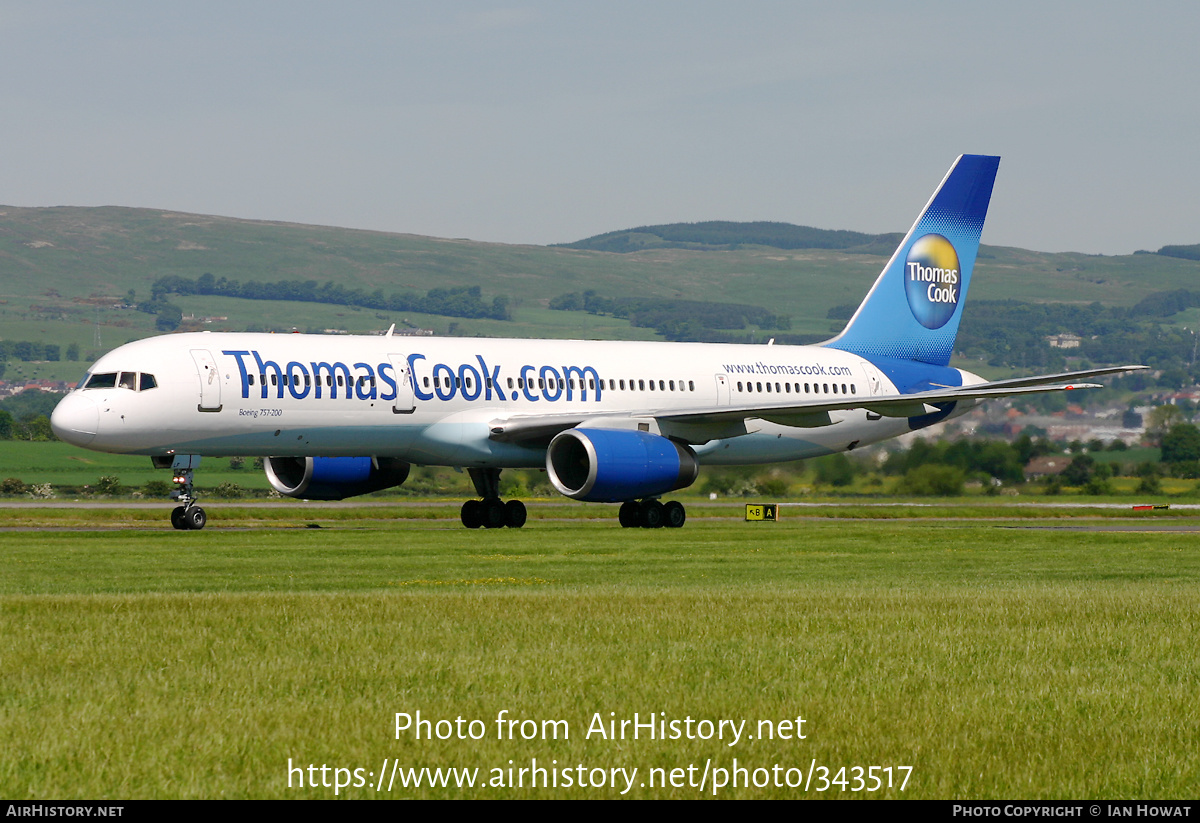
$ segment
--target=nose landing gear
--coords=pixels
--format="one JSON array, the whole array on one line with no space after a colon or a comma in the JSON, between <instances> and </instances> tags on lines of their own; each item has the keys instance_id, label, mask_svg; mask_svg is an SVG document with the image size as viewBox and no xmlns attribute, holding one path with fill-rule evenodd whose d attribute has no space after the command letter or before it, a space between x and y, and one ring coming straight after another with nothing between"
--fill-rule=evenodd
<instances>
[{"instance_id":1,"label":"nose landing gear","mask_svg":"<svg viewBox=\"0 0 1200 823\"><path fill-rule=\"evenodd\" d=\"M171 498L180 504L173 509L170 516L171 525L178 530L202 530L207 523L207 515L201 507L197 506L193 480L193 471L200 465L200 455L180 454L170 454L162 456L155 456L151 458L154 467L160 469L169 468L173 469L173 482L176 488L170 493Z\"/></svg>"},{"instance_id":2,"label":"nose landing gear","mask_svg":"<svg viewBox=\"0 0 1200 823\"><path fill-rule=\"evenodd\" d=\"M193 472L191 468L176 470L172 480L178 487L171 492L171 498L181 504L172 510L170 518L173 527L178 530L198 530L203 529L207 521L205 510L197 505L194 493Z\"/></svg>"}]
</instances>

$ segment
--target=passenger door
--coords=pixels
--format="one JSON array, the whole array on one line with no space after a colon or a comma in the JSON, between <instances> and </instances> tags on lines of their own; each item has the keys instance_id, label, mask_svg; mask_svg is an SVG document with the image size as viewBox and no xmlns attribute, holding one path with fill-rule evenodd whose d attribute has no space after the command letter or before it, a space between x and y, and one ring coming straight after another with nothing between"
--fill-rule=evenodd
<instances>
[{"instance_id":1,"label":"passenger door","mask_svg":"<svg viewBox=\"0 0 1200 823\"><path fill-rule=\"evenodd\" d=\"M719 406L726 406L730 405L731 394L728 376L723 373L715 374L715 379L717 394L717 399L716 404Z\"/></svg>"},{"instance_id":2,"label":"passenger door","mask_svg":"<svg viewBox=\"0 0 1200 823\"><path fill-rule=\"evenodd\" d=\"M396 383L396 394L392 411L397 414L412 414L415 410L415 398L411 371L406 355L391 353L388 356L394 372Z\"/></svg>"},{"instance_id":3,"label":"passenger door","mask_svg":"<svg viewBox=\"0 0 1200 823\"><path fill-rule=\"evenodd\" d=\"M191 355L196 365L200 382L200 400L197 410L205 412L218 412L222 410L221 393L221 379L215 359L209 351L196 349L191 351Z\"/></svg>"}]
</instances>

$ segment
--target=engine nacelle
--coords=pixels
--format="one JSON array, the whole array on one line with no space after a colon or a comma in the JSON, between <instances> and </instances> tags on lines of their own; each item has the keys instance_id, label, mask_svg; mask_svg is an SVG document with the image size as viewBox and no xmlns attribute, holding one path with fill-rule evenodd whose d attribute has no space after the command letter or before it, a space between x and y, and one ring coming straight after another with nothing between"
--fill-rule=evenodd
<instances>
[{"instance_id":1,"label":"engine nacelle","mask_svg":"<svg viewBox=\"0 0 1200 823\"><path fill-rule=\"evenodd\" d=\"M409 464L396 458L378 457L269 457L264 460L265 473L274 490L286 496L315 500L338 500L400 485L406 480L410 468Z\"/></svg>"},{"instance_id":2,"label":"engine nacelle","mask_svg":"<svg viewBox=\"0 0 1200 823\"><path fill-rule=\"evenodd\" d=\"M657 435L639 431L598 429L570 429L560 433L550 442L546 459L547 473L554 487L562 494L573 499L592 502L615 502L655 496L691 485L698 476L699 466L695 453L687 446Z\"/></svg>"}]
</instances>

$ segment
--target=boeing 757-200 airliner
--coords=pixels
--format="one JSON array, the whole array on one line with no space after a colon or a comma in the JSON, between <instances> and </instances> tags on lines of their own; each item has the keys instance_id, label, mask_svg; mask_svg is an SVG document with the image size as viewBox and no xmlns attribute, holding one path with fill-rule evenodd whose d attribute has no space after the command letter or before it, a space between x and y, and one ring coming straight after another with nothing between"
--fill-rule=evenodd
<instances>
[{"instance_id":1,"label":"boeing 757-200 airliner","mask_svg":"<svg viewBox=\"0 0 1200 823\"><path fill-rule=\"evenodd\" d=\"M759 464L828 455L891 438L964 413L989 398L1095 386L1079 380L1140 367L1119 367L991 382L949 364L999 160L998 156L959 156L844 330L830 341L812 346L543 340L199 333L168 335L128 343L101 357L51 415L53 430L63 441L105 452L149 455L156 466L175 470L173 526L200 530L207 517L196 501L192 475L202 456L263 456L270 484L283 495L330 501L401 485L413 464L466 467L480 497L464 502L460 516L465 527L522 527L527 516L523 502L499 498L499 479L502 469L544 467L556 491L576 500L618 503L621 526L682 526L687 514L679 501L661 503L660 496L693 484L701 465Z\"/></svg>"}]
</instances>

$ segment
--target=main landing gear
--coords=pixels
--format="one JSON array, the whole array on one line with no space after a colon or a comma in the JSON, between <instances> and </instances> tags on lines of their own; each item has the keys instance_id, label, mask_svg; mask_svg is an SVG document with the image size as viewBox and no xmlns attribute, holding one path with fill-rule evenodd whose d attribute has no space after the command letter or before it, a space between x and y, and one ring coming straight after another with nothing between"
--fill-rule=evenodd
<instances>
[{"instance_id":1,"label":"main landing gear","mask_svg":"<svg viewBox=\"0 0 1200 823\"><path fill-rule=\"evenodd\" d=\"M460 516L462 524L468 528L522 528L527 518L526 506L519 500L501 501L499 494L499 482L500 470L493 468L472 468L467 470L481 499L466 500L461 509Z\"/></svg>"},{"instance_id":2,"label":"main landing gear","mask_svg":"<svg viewBox=\"0 0 1200 823\"><path fill-rule=\"evenodd\" d=\"M193 472L192 468L176 469L172 479L177 488L171 492L171 498L181 504L172 510L170 518L173 527L178 530L198 530L203 529L207 521L205 510L197 505L194 493Z\"/></svg>"},{"instance_id":3,"label":"main landing gear","mask_svg":"<svg viewBox=\"0 0 1200 823\"><path fill-rule=\"evenodd\" d=\"M461 507L460 518L463 525L470 529L520 528L524 526L527 516L525 504L518 500L500 500L499 489L500 468L472 468L468 471L480 499L467 500ZM686 522L686 508L677 501L662 502L657 499L628 500L619 508L619 522L622 527L660 528L681 528Z\"/></svg>"},{"instance_id":4,"label":"main landing gear","mask_svg":"<svg viewBox=\"0 0 1200 823\"><path fill-rule=\"evenodd\" d=\"M641 501L630 500L622 504L619 510L619 523L624 528L640 527L645 528L657 528L661 527L678 528L683 526L686 520L686 509L679 501L670 501L665 504L656 499L645 499Z\"/></svg>"}]
</instances>

